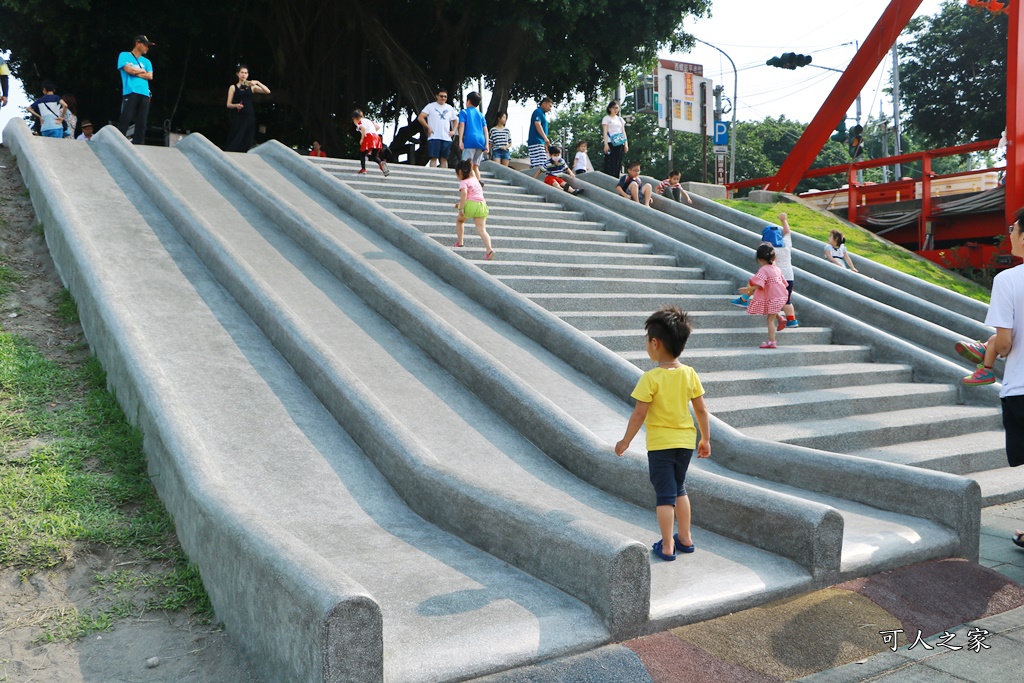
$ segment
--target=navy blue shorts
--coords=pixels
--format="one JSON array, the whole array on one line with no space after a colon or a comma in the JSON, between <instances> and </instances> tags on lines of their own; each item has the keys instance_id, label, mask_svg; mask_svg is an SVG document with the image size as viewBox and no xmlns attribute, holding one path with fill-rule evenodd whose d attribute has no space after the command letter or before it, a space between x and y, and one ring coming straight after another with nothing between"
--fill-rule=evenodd
<instances>
[{"instance_id":1,"label":"navy blue shorts","mask_svg":"<svg viewBox=\"0 0 1024 683\"><path fill-rule=\"evenodd\" d=\"M675 506L677 497L686 496L685 479L688 467L693 454L693 449L676 448L662 450L648 451L650 481L654 487L657 499L656 506L668 505Z\"/></svg>"},{"instance_id":2,"label":"navy blue shorts","mask_svg":"<svg viewBox=\"0 0 1024 683\"><path fill-rule=\"evenodd\" d=\"M792 279L787 282L787 298L786 305L792 304L792 295L794 283Z\"/></svg>"},{"instance_id":3,"label":"navy blue shorts","mask_svg":"<svg viewBox=\"0 0 1024 683\"><path fill-rule=\"evenodd\" d=\"M446 159L450 155L451 141L442 140L440 139L430 139L428 142L428 154L429 158Z\"/></svg>"}]
</instances>

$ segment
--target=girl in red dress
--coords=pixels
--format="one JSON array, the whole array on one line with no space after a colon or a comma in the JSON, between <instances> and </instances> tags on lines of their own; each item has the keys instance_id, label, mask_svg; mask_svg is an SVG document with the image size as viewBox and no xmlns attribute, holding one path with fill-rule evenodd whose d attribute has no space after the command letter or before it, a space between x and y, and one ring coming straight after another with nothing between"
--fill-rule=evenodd
<instances>
[{"instance_id":1,"label":"girl in red dress","mask_svg":"<svg viewBox=\"0 0 1024 683\"><path fill-rule=\"evenodd\" d=\"M760 244L755 255L760 268L750 279L747 287L738 290L751 296L746 312L755 315L765 315L767 319L768 340L760 344L761 349L776 349L776 329L782 330L785 324L776 326L777 316L787 302L787 283L780 269L774 265L775 257L774 247L769 244Z\"/></svg>"}]
</instances>

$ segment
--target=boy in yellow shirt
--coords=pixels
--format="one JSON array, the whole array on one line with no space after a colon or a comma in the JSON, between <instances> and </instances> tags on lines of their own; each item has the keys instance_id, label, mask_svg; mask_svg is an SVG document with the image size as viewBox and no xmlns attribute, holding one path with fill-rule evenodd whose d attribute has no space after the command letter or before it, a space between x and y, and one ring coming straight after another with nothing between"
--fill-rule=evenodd
<instances>
[{"instance_id":1,"label":"boy in yellow shirt","mask_svg":"<svg viewBox=\"0 0 1024 683\"><path fill-rule=\"evenodd\" d=\"M637 402L623 438L615 446L616 455L622 456L641 427L645 425L650 477L656 493L656 512L662 539L653 544L653 552L664 561L675 561L677 552L692 553L695 549L690 530L690 506L685 487L685 476L696 445L699 458L710 457L709 416L703 397L704 391L697 374L691 367L681 364L679 358L692 331L687 314L675 306L664 306L649 317L645 323L648 356L658 365L641 377L631 395ZM692 404L700 430L700 442L688 407ZM673 535L674 519L678 522L678 533Z\"/></svg>"}]
</instances>

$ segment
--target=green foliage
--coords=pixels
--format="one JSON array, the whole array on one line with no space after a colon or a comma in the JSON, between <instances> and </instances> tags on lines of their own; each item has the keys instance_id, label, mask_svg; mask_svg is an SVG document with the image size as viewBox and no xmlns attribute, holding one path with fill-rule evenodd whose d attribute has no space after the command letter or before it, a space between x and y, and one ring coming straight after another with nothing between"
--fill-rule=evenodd
<instances>
[{"instance_id":1,"label":"green foliage","mask_svg":"<svg viewBox=\"0 0 1024 683\"><path fill-rule=\"evenodd\" d=\"M861 228L853 228L828 214L824 215L802 205L789 203L759 204L741 200L720 200L721 203L774 224L780 212L786 212L792 231L826 242L830 231L836 229L843 233L849 250L858 255L953 291L987 303L990 297L990 291L979 285L965 281L930 261L925 260L898 246L880 239L868 231Z\"/></svg>"},{"instance_id":2,"label":"green foliage","mask_svg":"<svg viewBox=\"0 0 1024 683\"><path fill-rule=\"evenodd\" d=\"M762 121L748 122L737 122L737 127L736 181L775 175L807 126L781 116L777 118L767 117ZM811 165L811 169L837 165L848 164L850 160L845 144L829 140ZM844 182L834 177L825 177L802 181L795 191L803 192L813 188L835 187Z\"/></svg>"},{"instance_id":3,"label":"green foliage","mask_svg":"<svg viewBox=\"0 0 1024 683\"><path fill-rule=\"evenodd\" d=\"M912 19L907 28L912 40L900 45L901 103L908 128L920 143L930 148L946 147L978 140L998 138L1006 124L1006 70L1008 23L1005 15L997 15L956 2L946 2L937 15Z\"/></svg>"},{"instance_id":4,"label":"green foliage","mask_svg":"<svg viewBox=\"0 0 1024 683\"><path fill-rule=\"evenodd\" d=\"M231 4L189 0L147 4L141 25L139 5L125 0L0 0L0 44L12 51L11 69L34 94L45 77L55 80L62 92L73 92L81 104L78 115L97 121L117 120L121 85L115 66L117 53L131 48L130 39L142 29L157 44L149 54L154 64L153 97L150 121L157 126L167 119L173 129L199 131L219 143L226 134L228 116L224 103L238 61L248 62L252 75L268 85L274 94L257 104L257 116L269 136L304 148L314 137L324 142L331 155L341 153L353 136L347 113L358 106L374 118L395 121L401 114L418 113L440 85L457 95L469 81L482 77L494 93L489 118L513 100L547 95L563 102L578 92L592 95L653 64L658 48L681 49L693 42L680 28L685 17L707 14L710 0L509 0L500 4L456 0L368 2L240 0Z\"/></svg>"}]
</instances>

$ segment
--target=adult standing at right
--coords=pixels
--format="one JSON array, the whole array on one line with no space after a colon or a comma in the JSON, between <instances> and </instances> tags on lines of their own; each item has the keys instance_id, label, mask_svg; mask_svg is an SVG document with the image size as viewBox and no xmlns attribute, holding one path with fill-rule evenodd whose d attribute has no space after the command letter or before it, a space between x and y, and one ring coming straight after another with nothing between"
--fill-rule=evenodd
<instances>
[{"instance_id":1,"label":"adult standing at right","mask_svg":"<svg viewBox=\"0 0 1024 683\"><path fill-rule=\"evenodd\" d=\"M445 89L441 89L436 92L435 102L427 104L419 115L418 120L427 134L428 157L429 155L428 167L435 167L439 165L443 168L447 168L451 145L452 135L457 124L458 111L448 103L448 94Z\"/></svg>"},{"instance_id":2,"label":"adult standing at right","mask_svg":"<svg viewBox=\"0 0 1024 683\"><path fill-rule=\"evenodd\" d=\"M153 78L153 67L146 55L151 47L156 45L144 35L139 34L134 39L134 46L131 51L119 53L118 68L122 81L122 105L118 128L126 136L130 126L134 121L135 128L132 140L133 144L145 144L145 135L151 98L150 83Z\"/></svg>"},{"instance_id":3,"label":"adult standing at right","mask_svg":"<svg viewBox=\"0 0 1024 683\"><path fill-rule=\"evenodd\" d=\"M985 321L986 325L994 327L996 331L995 337L990 343L995 345L996 354L1006 357L1002 386L1000 393L1008 464L1012 467L1024 465L1024 266L1020 265L997 274L993 282L990 305ZM1015 223L1010 226L1009 237L1012 255L1024 258L1024 209L1018 211ZM1016 545L1024 547L1024 532L1017 530L1013 540Z\"/></svg>"},{"instance_id":4,"label":"adult standing at right","mask_svg":"<svg viewBox=\"0 0 1024 683\"><path fill-rule=\"evenodd\" d=\"M604 172L614 177L619 177L624 156L628 149L628 141L625 131L625 122L619 114L620 107L617 101L612 100L606 109L606 115L601 121L603 143L604 161Z\"/></svg>"},{"instance_id":5,"label":"adult standing at right","mask_svg":"<svg viewBox=\"0 0 1024 683\"><path fill-rule=\"evenodd\" d=\"M550 143L548 136L548 125L547 114L553 106L553 101L548 97L544 97L540 102L537 108L531 116L531 120L527 142L530 168L542 168L548 164L548 147Z\"/></svg>"}]
</instances>

